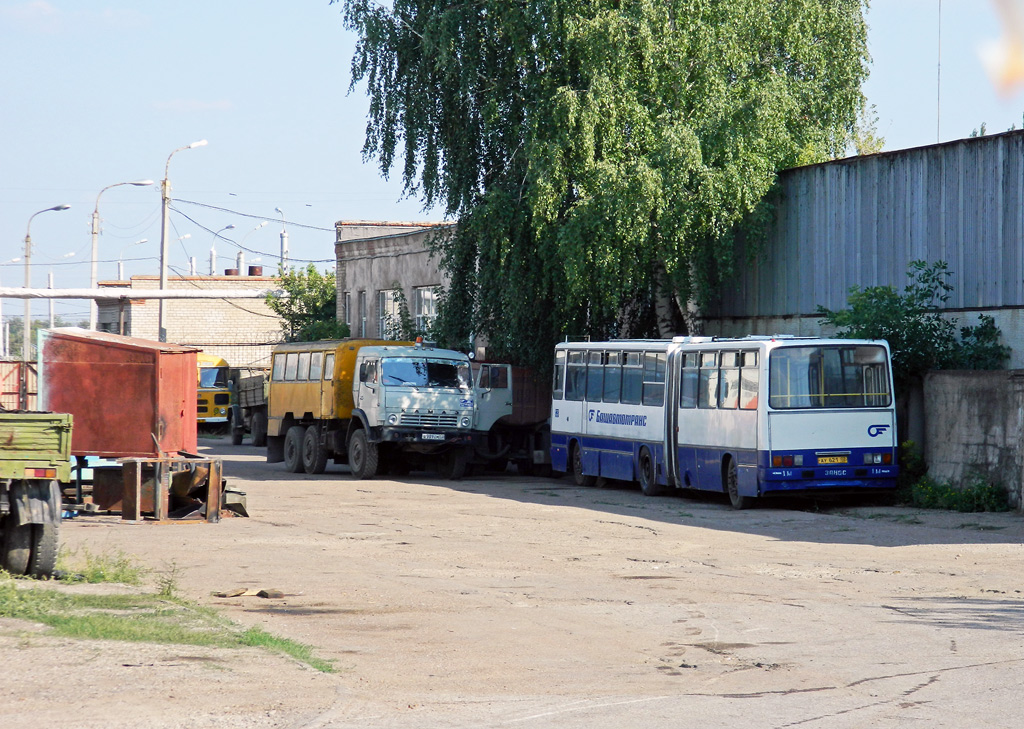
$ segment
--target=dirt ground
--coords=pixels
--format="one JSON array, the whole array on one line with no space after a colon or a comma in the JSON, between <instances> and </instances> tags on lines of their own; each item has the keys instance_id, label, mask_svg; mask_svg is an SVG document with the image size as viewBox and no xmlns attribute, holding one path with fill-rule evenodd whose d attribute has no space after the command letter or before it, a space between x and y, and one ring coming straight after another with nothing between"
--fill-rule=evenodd
<instances>
[{"instance_id":1,"label":"dirt ground","mask_svg":"<svg viewBox=\"0 0 1024 729\"><path fill-rule=\"evenodd\" d=\"M26 727L137 728L598 727L1019 727L1019 691L1024 682L1024 518L1017 514L964 515L865 505L812 510L800 505L733 512L721 498L645 497L630 487L576 488L569 480L525 479L510 473L450 482L418 474L398 480L356 481L334 465L322 476L292 475L264 462L256 449L208 439L204 453L223 456L229 485L246 491L250 516L218 523L127 524L112 516L82 516L63 523L61 537L66 548L128 553L159 575L173 575L183 595L220 609L233 620L314 646L319 657L332 660L338 672L328 675L264 651L63 640L25 622L1 621L0 725L8 729ZM237 588L280 588L284 599L216 598L211 593Z\"/></svg>"}]
</instances>

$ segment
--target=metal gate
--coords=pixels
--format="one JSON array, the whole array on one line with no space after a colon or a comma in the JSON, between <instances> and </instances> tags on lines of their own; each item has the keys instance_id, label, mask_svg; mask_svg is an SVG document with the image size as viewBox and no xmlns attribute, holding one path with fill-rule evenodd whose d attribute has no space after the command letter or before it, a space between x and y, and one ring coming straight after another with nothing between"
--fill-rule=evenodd
<instances>
[{"instance_id":1,"label":"metal gate","mask_svg":"<svg viewBox=\"0 0 1024 729\"><path fill-rule=\"evenodd\" d=\"M5 360L0 360L0 408L8 410L37 410L37 365L33 362L26 363L21 361ZM21 377L24 367L25 377Z\"/></svg>"}]
</instances>

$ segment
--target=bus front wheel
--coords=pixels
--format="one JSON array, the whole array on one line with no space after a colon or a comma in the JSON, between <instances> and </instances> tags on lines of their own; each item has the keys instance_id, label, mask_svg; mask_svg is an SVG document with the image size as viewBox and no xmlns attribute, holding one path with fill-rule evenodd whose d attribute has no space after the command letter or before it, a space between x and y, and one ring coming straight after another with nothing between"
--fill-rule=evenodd
<instances>
[{"instance_id":1,"label":"bus front wheel","mask_svg":"<svg viewBox=\"0 0 1024 729\"><path fill-rule=\"evenodd\" d=\"M735 459L729 458L724 468L725 472L725 476L726 488L732 507L737 510L742 510L750 508L754 505L755 498L739 494L738 471Z\"/></svg>"},{"instance_id":2,"label":"bus front wheel","mask_svg":"<svg viewBox=\"0 0 1024 729\"><path fill-rule=\"evenodd\" d=\"M583 474L582 450L579 443L573 443L571 461L574 481L577 486L592 487L596 485L597 477Z\"/></svg>"}]
</instances>

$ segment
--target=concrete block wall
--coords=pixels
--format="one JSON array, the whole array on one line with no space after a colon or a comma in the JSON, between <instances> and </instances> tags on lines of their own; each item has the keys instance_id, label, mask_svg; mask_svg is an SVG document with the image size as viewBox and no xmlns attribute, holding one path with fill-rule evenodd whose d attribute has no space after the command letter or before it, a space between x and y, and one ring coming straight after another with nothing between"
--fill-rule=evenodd
<instances>
[{"instance_id":1,"label":"concrete block wall","mask_svg":"<svg viewBox=\"0 0 1024 729\"><path fill-rule=\"evenodd\" d=\"M1007 491L1011 504L1021 510L1024 485L1024 370L997 371L935 371L927 374L924 384L924 455L929 467L929 475L939 481L962 484L976 474L994 484L1001 484Z\"/></svg>"}]
</instances>

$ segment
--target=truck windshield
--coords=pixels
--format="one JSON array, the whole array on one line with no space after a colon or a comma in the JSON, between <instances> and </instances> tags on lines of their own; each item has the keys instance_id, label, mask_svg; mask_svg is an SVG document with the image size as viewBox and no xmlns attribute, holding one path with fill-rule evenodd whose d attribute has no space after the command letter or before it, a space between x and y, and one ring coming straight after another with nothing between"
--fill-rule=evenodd
<instances>
[{"instance_id":1,"label":"truck windshield","mask_svg":"<svg viewBox=\"0 0 1024 729\"><path fill-rule=\"evenodd\" d=\"M772 350L769 359L769 406L775 409L804 409L886 407L891 404L888 364L885 348L876 345L785 347Z\"/></svg>"},{"instance_id":2,"label":"truck windshield","mask_svg":"<svg viewBox=\"0 0 1024 729\"><path fill-rule=\"evenodd\" d=\"M199 386L204 388L223 387L227 387L228 381L228 367L205 367L199 369Z\"/></svg>"},{"instance_id":3,"label":"truck windshield","mask_svg":"<svg viewBox=\"0 0 1024 729\"><path fill-rule=\"evenodd\" d=\"M416 358L383 358L382 363L382 384L387 385L397 385L421 387L432 387L470 389L470 372L469 363L442 359Z\"/></svg>"}]
</instances>

